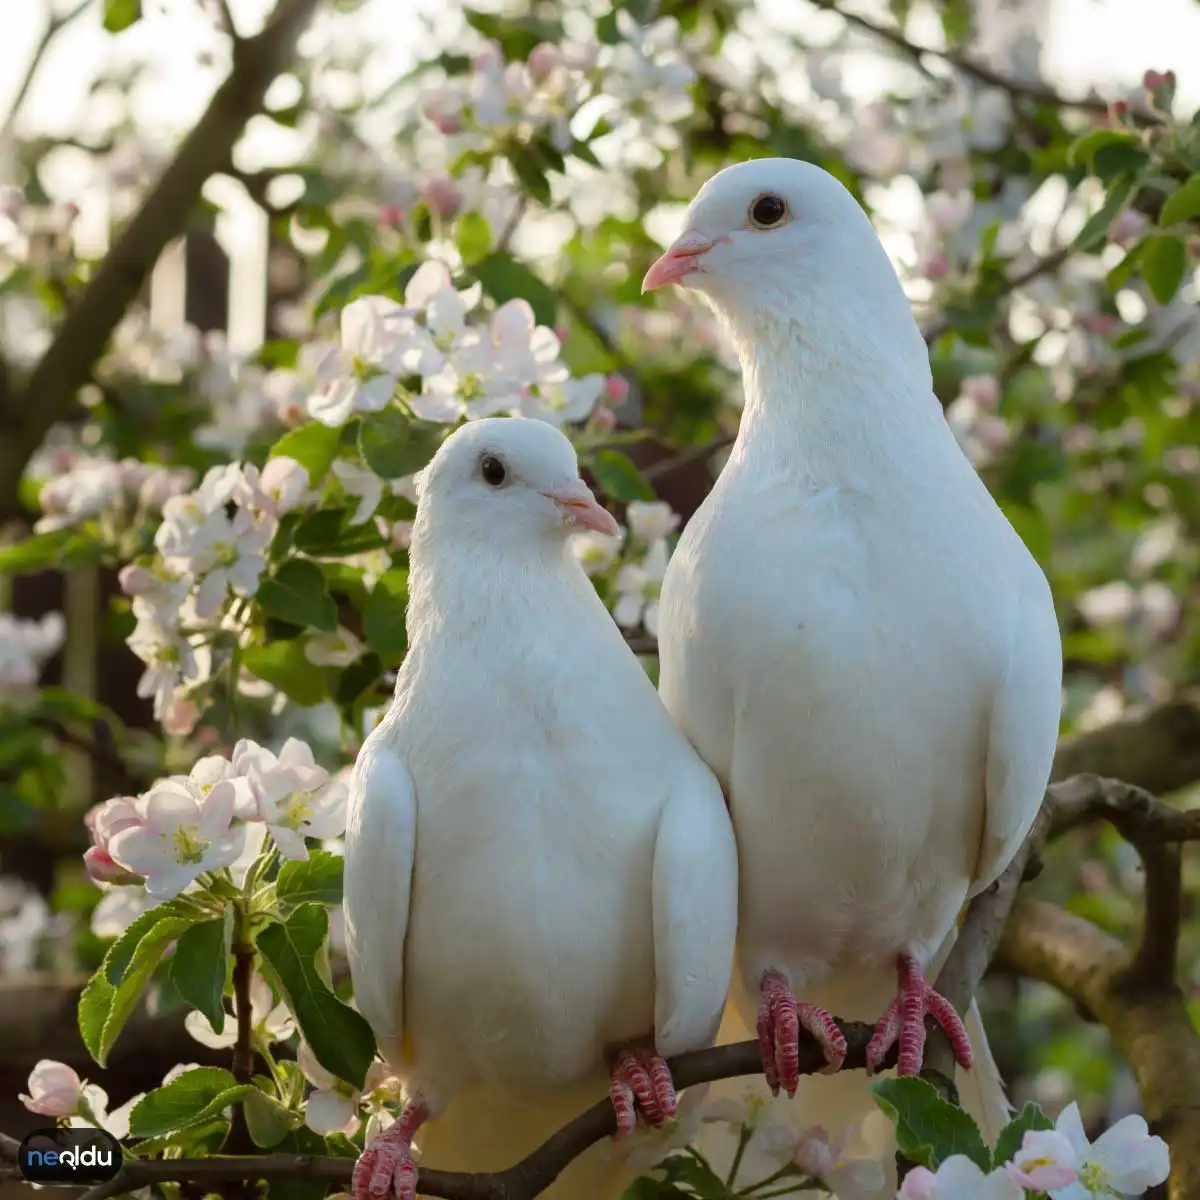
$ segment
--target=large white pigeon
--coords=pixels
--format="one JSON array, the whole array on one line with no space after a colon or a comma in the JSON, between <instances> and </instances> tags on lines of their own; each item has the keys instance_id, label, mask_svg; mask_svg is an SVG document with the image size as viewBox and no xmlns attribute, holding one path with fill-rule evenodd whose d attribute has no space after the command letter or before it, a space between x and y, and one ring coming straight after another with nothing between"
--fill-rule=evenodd
<instances>
[{"instance_id":1,"label":"large white pigeon","mask_svg":"<svg viewBox=\"0 0 1200 1200\"><path fill-rule=\"evenodd\" d=\"M1001 875L1030 827L1042 800L1059 729L1062 646L1048 581L961 451L933 392L927 349L895 272L862 208L837 180L813 164L769 158L730 167L709 180L690 205L684 233L648 271L643 291L674 282L702 293L718 313L739 354L746 395L739 433L719 480L681 537L663 583L659 615L660 692L668 709L722 782L730 801L740 853L739 969L772 1090L795 1091L797 1029L813 1032L836 1071L845 1045L828 1015L878 1022L868 1056L876 1066L898 1039L900 1073L917 1073L922 1065L925 1015L930 1012L950 1034L961 1066L972 1063L969 1040L956 1013L927 983L955 937L959 909ZM808 1124L853 1121L872 1109L862 1075L809 1081ZM1008 1110L976 1009L969 1016L981 1065L961 1081L963 1095L993 1136Z\"/></svg>"},{"instance_id":2,"label":"large white pigeon","mask_svg":"<svg viewBox=\"0 0 1200 1200\"><path fill-rule=\"evenodd\" d=\"M410 555L409 648L388 713L366 741L355 767L345 848L346 940L356 1002L375 1031L383 1056L407 1084L408 1101L398 1121L368 1147L355 1168L357 1200L414 1197L418 1180L411 1146L419 1128L422 1160L439 1169L486 1172L511 1166L582 1110L611 1093L621 1128L632 1131L638 1108L649 1124L661 1126L677 1111L672 1081L662 1057L710 1044L720 1022L732 971L737 917L736 845L720 786L670 719L569 546L572 530L619 531L581 479L572 445L560 432L536 420L503 418L472 422L448 438L423 474ZM606 1143L577 1160L546 1195L601 1200L619 1196L630 1178L622 1153Z\"/></svg>"}]
</instances>

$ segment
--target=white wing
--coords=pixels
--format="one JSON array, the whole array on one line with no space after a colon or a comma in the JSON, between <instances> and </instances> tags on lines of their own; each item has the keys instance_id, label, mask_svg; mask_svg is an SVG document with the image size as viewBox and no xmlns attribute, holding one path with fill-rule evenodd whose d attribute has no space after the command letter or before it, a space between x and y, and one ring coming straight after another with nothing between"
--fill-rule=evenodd
<instances>
[{"instance_id":1,"label":"white wing","mask_svg":"<svg viewBox=\"0 0 1200 1200\"><path fill-rule=\"evenodd\" d=\"M705 771L690 773L687 783L670 798L660 820L653 861L653 925L656 983L655 1016L656 1049L665 1057L711 1044L720 1022L731 980L737 924L738 871L736 841L717 781Z\"/></svg>"},{"instance_id":2,"label":"white wing","mask_svg":"<svg viewBox=\"0 0 1200 1200\"><path fill-rule=\"evenodd\" d=\"M971 896L984 891L1004 871L1025 837L1042 803L1056 747L1061 706L1062 653L1060 636L1048 587L1043 577L1039 594L1025 587L1013 627L1007 671L995 695L991 717L985 775L986 809L982 841Z\"/></svg>"},{"instance_id":3,"label":"white wing","mask_svg":"<svg viewBox=\"0 0 1200 1200\"><path fill-rule=\"evenodd\" d=\"M395 1068L401 1065L404 957L416 834L416 799L413 783L404 762L380 740L368 740L356 763L350 798L345 842L344 903L346 945L356 1004L374 1031L382 1055Z\"/></svg>"}]
</instances>

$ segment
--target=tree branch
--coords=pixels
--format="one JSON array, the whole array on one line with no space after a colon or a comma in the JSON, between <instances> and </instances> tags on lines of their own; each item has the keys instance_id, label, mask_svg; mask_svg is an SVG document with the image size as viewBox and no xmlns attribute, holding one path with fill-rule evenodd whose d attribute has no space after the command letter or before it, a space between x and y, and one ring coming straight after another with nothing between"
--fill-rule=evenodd
<instances>
[{"instance_id":1,"label":"tree branch","mask_svg":"<svg viewBox=\"0 0 1200 1200\"><path fill-rule=\"evenodd\" d=\"M1071 109L1101 115L1108 114L1107 101L1094 97L1067 98L1047 84L1016 79L1002 73L982 62L954 50L943 50L919 45L909 40L900 29L882 24L860 14L844 10L838 0L811 0L816 7L836 13L848 24L887 43L916 65L923 73L929 74L922 61L927 58L935 58L948 64L977 82L1003 90L1011 96L1029 99L1037 103L1061 109ZM1161 124L1161 119L1144 109L1131 110L1130 116L1141 126Z\"/></svg>"},{"instance_id":2,"label":"tree branch","mask_svg":"<svg viewBox=\"0 0 1200 1200\"><path fill-rule=\"evenodd\" d=\"M1133 711L1115 722L1090 732L1063 739L1059 744L1054 763L1052 779L1058 781L1074 775L1087 774L1117 778L1157 795L1172 793L1200 779L1200 696L1186 695L1156 706Z\"/></svg>"},{"instance_id":3,"label":"tree branch","mask_svg":"<svg viewBox=\"0 0 1200 1200\"><path fill-rule=\"evenodd\" d=\"M239 43L232 70L141 207L123 231L90 282L66 314L51 345L37 365L25 388L8 398L0 412L6 431L0 451L0 512L17 511L16 488L26 461L39 445L52 424L70 414L79 388L84 384L117 324L144 284L167 243L181 232L207 178L223 170L250 119L260 111L269 85L291 62L297 41L313 14L320 0L279 0L261 33Z\"/></svg>"},{"instance_id":4,"label":"tree branch","mask_svg":"<svg viewBox=\"0 0 1200 1200\"><path fill-rule=\"evenodd\" d=\"M1129 978L1127 950L1119 941L1086 920L1049 904L1022 898L1016 905L1000 946L1000 959L1021 973L1057 988L1107 1028L1115 1046L1133 1070L1149 1124L1169 1145L1172 1169L1166 1192L1170 1200L1192 1200L1200 1194L1200 1044L1179 991L1172 981L1154 989Z\"/></svg>"},{"instance_id":5,"label":"tree branch","mask_svg":"<svg viewBox=\"0 0 1200 1200\"><path fill-rule=\"evenodd\" d=\"M1070 245L1059 249L1036 261L1024 270L1006 278L1001 284L986 293L988 298L1001 298L1037 279L1054 272L1064 263L1073 251ZM937 320L922 333L927 345L931 345L951 329L953 324L948 320L944 318Z\"/></svg>"},{"instance_id":6,"label":"tree branch","mask_svg":"<svg viewBox=\"0 0 1200 1200\"><path fill-rule=\"evenodd\" d=\"M71 24L91 6L91 0L80 0L75 6L60 15L50 14L43 31L35 46L25 71L19 82L9 111L0 127L0 144L4 143L14 132L17 120L27 98L37 73L50 47L61 31Z\"/></svg>"}]
</instances>

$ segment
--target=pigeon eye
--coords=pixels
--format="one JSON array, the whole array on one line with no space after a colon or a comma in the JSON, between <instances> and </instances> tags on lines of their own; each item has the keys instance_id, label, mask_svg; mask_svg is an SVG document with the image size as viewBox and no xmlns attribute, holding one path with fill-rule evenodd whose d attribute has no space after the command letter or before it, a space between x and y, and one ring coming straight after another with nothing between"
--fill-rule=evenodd
<instances>
[{"instance_id":1,"label":"pigeon eye","mask_svg":"<svg viewBox=\"0 0 1200 1200\"><path fill-rule=\"evenodd\" d=\"M764 194L755 199L750 208L749 212L751 223L758 228L767 229L779 225L787 215L787 206L785 201L779 196L772 194Z\"/></svg>"},{"instance_id":2,"label":"pigeon eye","mask_svg":"<svg viewBox=\"0 0 1200 1200\"><path fill-rule=\"evenodd\" d=\"M497 457L493 455L484 455L480 461L480 474L485 483L494 488L501 488L507 480L507 470L503 462Z\"/></svg>"}]
</instances>

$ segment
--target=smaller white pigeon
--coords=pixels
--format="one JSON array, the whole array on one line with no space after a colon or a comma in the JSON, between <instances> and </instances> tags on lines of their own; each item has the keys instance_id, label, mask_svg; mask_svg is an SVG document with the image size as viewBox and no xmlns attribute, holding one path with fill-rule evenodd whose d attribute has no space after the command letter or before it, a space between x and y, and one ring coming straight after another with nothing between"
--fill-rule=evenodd
<instances>
[{"instance_id":1,"label":"smaller white pigeon","mask_svg":"<svg viewBox=\"0 0 1200 1200\"><path fill-rule=\"evenodd\" d=\"M448 438L422 476L410 555L409 648L388 714L367 739L355 768L345 849L346 940L356 1003L374 1029L383 1055L407 1085L407 1103L398 1121L364 1151L353 1174L356 1200L416 1197L413 1139L420 1128L424 1152L443 1170L480 1171L508 1167L609 1090L622 1133L635 1129L637 1108L649 1124L662 1127L676 1112L674 1088L664 1057L712 1044L730 984L737 917L737 850L720 786L674 725L575 557L567 535L582 528L615 535L619 528L581 480L572 444L550 425L518 417L473 421ZM546 1195L616 1199L628 1181L621 1168L589 1150Z\"/></svg>"}]
</instances>

